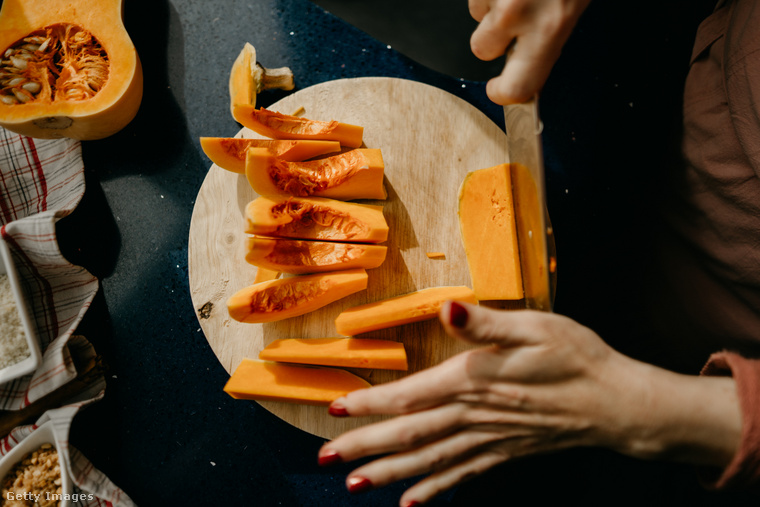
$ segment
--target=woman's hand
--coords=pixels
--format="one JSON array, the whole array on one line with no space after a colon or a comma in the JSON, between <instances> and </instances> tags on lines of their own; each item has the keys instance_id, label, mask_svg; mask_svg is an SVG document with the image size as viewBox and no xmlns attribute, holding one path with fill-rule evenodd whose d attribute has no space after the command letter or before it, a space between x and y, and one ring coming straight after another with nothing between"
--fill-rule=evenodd
<instances>
[{"instance_id":1,"label":"woman's hand","mask_svg":"<svg viewBox=\"0 0 760 507\"><path fill-rule=\"evenodd\" d=\"M504 54L514 41L514 47L508 58L502 74L490 80L487 86L487 94L495 103L502 104L522 102L531 98L542 88L561 52L562 47L569 37L577 21L591 0L469 0L470 13L479 24L471 37L471 47L474 55L483 60L492 60Z\"/></svg>"},{"instance_id":2,"label":"woman's hand","mask_svg":"<svg viewBox=\"0 0 760 507\"><path fill-rule=\"evenodd\" d=\"M321 465L381 454L387 455L353 471L346 480L349 491L358 492L421 474L433 473L406 491L401 500L402 507L426 502L441 492L500 463L529 454L542 453L575 446L605 446L637 457L669 457L708 464L726 465L730 459L739 439L741 423L732 379L689 377L668 372L627 358L610 348L594 332L560 315L528 311L498 311L472 305L446 303L440 316L449 333L484 346L464 352L434 367L390 383L356 391L332 403L330 413L337 416L359 416L375 414L401 414L395 418L350 431L325 444L318 454ZM717 405L706 411L707 398Z\"/></svg>"}]
</instances>

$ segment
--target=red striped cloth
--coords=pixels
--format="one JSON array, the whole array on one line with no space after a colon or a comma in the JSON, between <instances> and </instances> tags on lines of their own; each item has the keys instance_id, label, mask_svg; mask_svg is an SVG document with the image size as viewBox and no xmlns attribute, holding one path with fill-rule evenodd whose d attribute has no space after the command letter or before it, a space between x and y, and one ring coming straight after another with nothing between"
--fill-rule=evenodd
<instances>
[{"instance_id":1,"label":"red striped cloth","mask_svg":"<svg viewBox=\"0 0 760 507\"><path fill-rule=\"evenodd\" d=\"M0 236L8 245L40 342L43 358L41 366L31 375L0 385L0 410L19 410L57 389L78 376L72 357L92 358L97 353L84 337L73 334L97 292L99 280L83 268L72 265L63 257L58 246L55 223L71 213L80 202L85 190L84 168L80 142L68 139L48 140L28 138L0 129ZM82 505L107 505L128 507L134 505L130 499L68 442L69 430L75 415L83 407L102 398L106 382L101 376L83 393L63 407L49 410L33 425L18 427L0 441L0 457L43 423L52 419L61 462L69 471L77 492L86 494Z\"/></svg>"},{"instance_id":2,"label":"red striped cloth","mask_svg":"<svg viewBox=\"0 0 760 507\"><path fill-rule=\"evenodd\" d=\"M55 226L56 222L72 212L84 194L84 169L79 142L67 139L53 140L32 139L0 129L0 234L9 247L38 333L43 354L43 364L34 374L0 386L0 410L18 410L51 392L77 376L66 343L88 308L98 289L98 279L82 268L71 264L62 256L58 247Z\"/></svg>"},{"instance_id":3,"label":"red striped cloth","mask_svg":"<svg viewBox=\"0 0 760 507\"><path fill-rule=\"evenodd\" d=\"M68 442L71 425L75 416L81 409L103 397L105 389L105 380L101 377L65 406L47 411L33 424L15 428L4 438L0 441L0 457L4 455L30 435L40 426L48 421L52 421L56 447L59 453L60 466L65 467L73 483L72 495L77 495L77 504L87 507L102 506L125 507L134 507L134 502L104 474L93 466L91 462ZM91 345L81 336L76 335L70 338L71 345L78 348L77 354L94 356L95 352Z\"/></svg>"}]
</instances>

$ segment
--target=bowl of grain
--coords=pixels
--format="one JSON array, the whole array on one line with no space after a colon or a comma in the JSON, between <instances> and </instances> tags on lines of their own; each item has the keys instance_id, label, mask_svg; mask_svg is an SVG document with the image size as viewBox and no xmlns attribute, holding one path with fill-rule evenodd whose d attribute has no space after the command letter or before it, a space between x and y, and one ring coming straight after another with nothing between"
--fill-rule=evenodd
<instances>
[{"instance_id":1,"label":"bowl of grain","mask_svg":"<svg viewBox=\"0 0 760 507\"><path fill-rule=\"evenodd\" d=\"M18 272L9 251L8 246L0 237L0 385L33 372L38 368L42 360L39 343L19 279Z\"/></svg>"},{"instance_id":2,"label":"bowl of grain","mask_svg":"<svg viewBox=\"0 0 760 507\"><path fill-rule=\"evenodd\" d=\"M0 505L11 507L12 506L66 507L71 504L72 494L72 483L66 467L61 465L54 435L52 421L48 421L40 426L7 453L0 461L0 487L2 494L0 498Z\"/></svg>"}]
</instances>

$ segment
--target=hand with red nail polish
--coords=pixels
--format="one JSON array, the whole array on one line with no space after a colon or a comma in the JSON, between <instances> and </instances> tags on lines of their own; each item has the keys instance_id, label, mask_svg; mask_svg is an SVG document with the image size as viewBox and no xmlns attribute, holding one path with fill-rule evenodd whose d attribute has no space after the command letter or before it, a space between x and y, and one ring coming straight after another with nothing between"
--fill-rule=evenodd
<instances>
[{"instance_id":1,"label":"hand with red nail polish","mask_svg":"<svg viewBox=\"0 0 760 507\"><path fill-rule=\"evenodd\" d=\"M328 408L328 412L331 416L338 417L346 417L349 415L345 407L341 406L339 403L333 402Z\"/></svg>"},{"instance_id":2,"label":"hand with red nail polish","mask_svg":"<svg viewBox=\"0 0 760 507\"><path fill-rule=\"evenodd\" d=\"M448 489L503 462L531 454L548 452L575 446L602 446L641 458L667 457L705 464L726 465L732 457L741 435L741 420L733 378L683 376L633 360L613 350L591 330L561 315L531 311L500 311L452 301L444 305L439 318L449 334L481 346L461 353L438 365L395 381L350 393L334 402L329 411L335 415L350 416L393 414L397 417L350 431L325 444L319 454L321 463L346 462L370 456L385 455L354 470L346 481L349 490L356 493L419 475L429 474L405 492L400 499L401 506L422 504Z\"/></svg>"}]
</instances>

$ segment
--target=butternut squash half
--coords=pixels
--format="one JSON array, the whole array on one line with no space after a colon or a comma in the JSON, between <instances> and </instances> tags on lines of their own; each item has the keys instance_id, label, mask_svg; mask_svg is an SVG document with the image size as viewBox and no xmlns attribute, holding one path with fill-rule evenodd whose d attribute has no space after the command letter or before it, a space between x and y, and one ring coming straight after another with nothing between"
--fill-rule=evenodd
<instances>
[{"instance_id":1,"label":"butternut squash half","mask_svg":"<svg viewBox=\"0 0 760 507\"><path fill-rule=\"evenodd\" d=\"M200 141L203 151L216 165L231 172L245 174L246 153L248 149L254 147L267 149L271 155L287 161L300 161L305 160L332 152L338 152L341 148L339 143L334 141L274 140L210 137L201 137Z\"/></svg>"},{"instance_id":2,"label":"butternut squash half","mask_svg":"<svg viewBox=\"0 0 760 507\"><path fill-rule=\"evenodd\" d=\"M268 238L252 237L247 240L246 261L258 267L280 272L292 274L306 274L359 268L370 269L378 267L384 262L388 247L377 245L333 242L325 241L310 241Z\"/></svg>"},{"instance_id":3,"label":"butternut squash half","mask_svg":"<svg viewBox=\"0 0 760 507\"><path fill-rule=\"evenodd\" d=\"M82 140L102 139L118 132L134 118L141 102L143 81L140 59L122 21L122 0L105 0L94 2L87 0L3 0L0 12L0 50L3 56L0 66L2 87L0 91L0 125L13 132L36 138L57 138L66 137Z\"/></svg>"},{"instance_id":4,"label":"butternut squash half","mask_svg":"<svg viewBox=\"0 0 760 507\"><path fill-rule=\"evenodd\" d=\"M334 400L355 390L370 387L370 384L361 378L347 371L334 368L289 365L246 358L237 367L224 387L224 391L234 398L241 399L284 402L314 405L328 405Z\"/></svg>"},{"instance_id":5,"label":"butternut squash half","mask_svg":"<svg viewBox=\"0 0 760 507\"><path fill-rule=\"evenodd\" d=\"M303 197L310 196L327 197L342 200L367 199L386 199L387 195L383 184L384 174L384 165L380 149L356 149L328 157L310 161L290 162L274 156L265 148L252 148L247 151L246 168L246 176L252 188L260 195L290 195Z\"/></svg>"},{"instance_id":6,"label":"butternut squash half","mask_svg":"<svg viewBox=\"0 0 760 507\"><path fill-rule=\"evenodd\" d=\"M444 302L451 300L477 304L478 300L470 288L462 286L444 286L424 289L392 298L350 308L339 314L335 321L336 329L339 334L349 336L436 318Z\"/></svg>"},{"instance_id":7,"label":"butternut squash half","mask_svg":"<svg viewBox=\"0 0 760 507\"><path fill-rule=\"evenodd\" d=\"M403 343L387 340L343 338L315 338L311 339L281 339L275 340L263 349L259 354L259 359L265 360L303 364L344 367L401 370L408 370L408 364L407 355Z\"/></svg>"},{"instance_id":8,"label":"butternut squash half","mask_svg":"<svg viewBox=\"0 0 760 507\"><path fill-rule=\"evenodd\" d=\"M517 239L510 167L507 163L496 166L471 172L467 175L460 189L458 210L461 234L475 294L479 300L520 300L523 296L522 279Z\"/></svg>"},{"instance_id":9,"label":"butternut squash half","mask_svg":"<svg viewBox=\"0 0 760 507\"><path fill-rule=\"evenodd\" d=\"M363 127L340 122L335 120L329 121L322 121L284 114L268 110L263 107L257 110L253 105L238 104L233 107L233 116L240 124L265 137L276 139L302 139L338 141L341 145L359 149L363 142Z\"/></svg>"},{"instance_id":10,"label":"butternut squash half","mask_svg":"<svg viewBox=\"0 0 760 507\"><path fill-rule=\"evenodd\" d=\"M387 240L389 229L380 206L346 202L324 198L288 198L258 197L246 206L247 233L260 236L347 242L381 243Z\"/></svg>"},{"instance_id":11,"label":"butternut squash half","mask_svg":"<svg viewBox=\"0 0 760 507\"><path fill-rule=\"evenodd\" d=\"M227 302L228 311L231 318L239 322L254 323L261 323L277 321L305 314L323 307L331 303L356 292L366 289L368 277L366 271L362 269L342 271L284 278L255 284L240 290L231 296Z\"/></svg>"}]
</instances>

